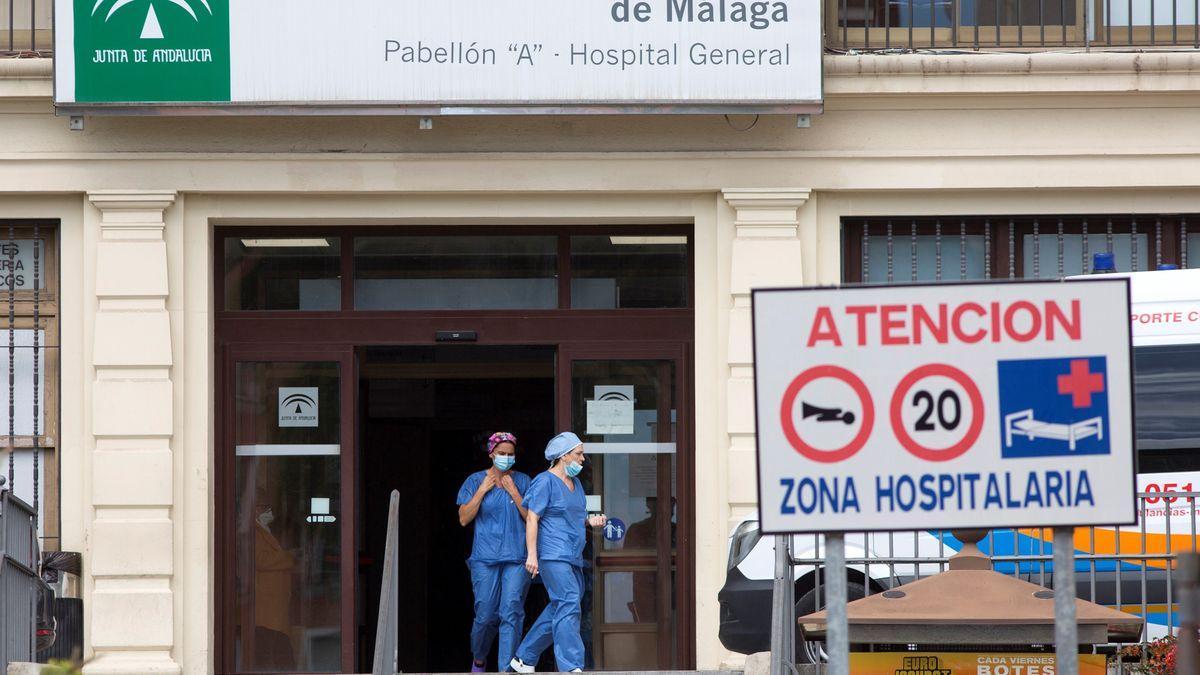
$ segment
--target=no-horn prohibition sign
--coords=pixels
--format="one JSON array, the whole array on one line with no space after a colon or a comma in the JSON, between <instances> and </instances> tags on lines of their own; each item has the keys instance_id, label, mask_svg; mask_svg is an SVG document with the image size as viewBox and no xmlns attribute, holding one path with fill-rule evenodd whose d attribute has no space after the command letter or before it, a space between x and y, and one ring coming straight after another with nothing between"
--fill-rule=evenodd
<instances>
[{"instance_id":1,"label":"no-horn prohibition sign","mask_svg":"<svg viewBox=\"0 0 1200 675\"><path fill-rule=\"evenodd\" d=\"M785 391L780 412L780 417L785 436L798 453L814 461L827 463L841 461L852 456L866 444L874 421L874 406L869 392L863 382L849 370L836 366L816 366L805 371L796 377ZM861 413L856 417L853 411L838 409L836 413L825 409L815 409L811 404L801 403L801 419L817 417L819 423L821 415L841 415L837 420L858 429L849 440L841 443L834 441L832 448L824 449L813 445L813 439L806 440L801 434L796 423L795 408L801 392L810 384L822 378L830 378L848 386L857 400Z\"/></svg>"},{"instance_id":2,"label":"no-horn prohibition sign","mask_svg":"<svg viewBox=\"0 0 1200 675\"><path fill-rule=\"evenodd\" d=\"M754 290L753 295L756 425L760 522L765 533L949 528L1131 524L1135 521L1132 402L1127 280L1100 277L1071 283L940 284L924 286Z\"/></svg>"}]
</instances>

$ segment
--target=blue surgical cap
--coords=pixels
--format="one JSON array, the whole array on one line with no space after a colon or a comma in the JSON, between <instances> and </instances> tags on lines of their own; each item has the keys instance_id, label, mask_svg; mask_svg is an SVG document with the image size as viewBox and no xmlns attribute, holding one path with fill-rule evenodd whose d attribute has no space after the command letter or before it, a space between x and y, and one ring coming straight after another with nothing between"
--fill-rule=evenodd
<instances>
[{"instance_id":1,"label":"blue surgical cap","mask_svg":"<svg viewBox=\"0 0 1200 675\"><path fill-rule=\"evenodd\" d=\"M550 461L555 460L570 452L581 445L582 441L577 435L571 432L562 432L551 439L547 445L545 451L545 458Z\"/></svg>"}]
</instances>

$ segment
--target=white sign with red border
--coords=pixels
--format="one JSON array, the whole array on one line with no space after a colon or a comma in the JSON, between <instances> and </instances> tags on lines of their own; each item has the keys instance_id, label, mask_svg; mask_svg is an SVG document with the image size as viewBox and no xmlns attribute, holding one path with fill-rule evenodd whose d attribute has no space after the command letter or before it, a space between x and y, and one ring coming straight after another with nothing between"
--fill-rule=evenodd
<instances>
[{"instance_id":1,"label":"white sign with red border","mask_svg":"<svg viewBox=\"0 0 1200 675\"><path fill-rule=\"evenodd\" d=\"M1110 277L1070 282L1017 282L762 290L753 291L756 412L760 519L764 533L1133 524L1136 518L1128 280Z\"/></svg>"}]
</instances>

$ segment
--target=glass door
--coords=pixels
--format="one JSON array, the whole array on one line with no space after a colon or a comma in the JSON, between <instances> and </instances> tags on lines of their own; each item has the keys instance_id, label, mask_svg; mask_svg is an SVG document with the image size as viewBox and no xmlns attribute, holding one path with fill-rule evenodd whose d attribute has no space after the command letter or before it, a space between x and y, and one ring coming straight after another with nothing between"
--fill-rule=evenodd
<instances>
[{"instance_id":1,"label":"glass door","mask_svg":"<svg viewBox=\"0 0 1200 675\"><path fill-rule=\"evenodd\" d=\"M223 655L230 672L350 672L353 667L353 480L353 359L350 351L281 352L235 351L226 362L225 445L223 455L224 559L232 596L225 599L224 631L233 651Z\"/></svg>"},{"instance_id":2,"label":"glass door","mask_svg":"<svg viewBox=\"0 0 1200 675\"><path fill-rule=\"evenodd\" d=\"M684 511L690 512L690 502L680 509L679 478L690 459L685 400L683 350L678 348L636 350L586 349L567 347L560 352L560 372L570 376L560 379L559 426L575 431L584 441L589 463L581 479L588 494L589 512L603 512L610 518L607 527L592 531L584 558L591 564L583 605L583 631L591 668L611 670L662 670L683 668L689 657L680 642L678 609L689 606L690 566L682 560Z\"/></svg>"}]
</instances>

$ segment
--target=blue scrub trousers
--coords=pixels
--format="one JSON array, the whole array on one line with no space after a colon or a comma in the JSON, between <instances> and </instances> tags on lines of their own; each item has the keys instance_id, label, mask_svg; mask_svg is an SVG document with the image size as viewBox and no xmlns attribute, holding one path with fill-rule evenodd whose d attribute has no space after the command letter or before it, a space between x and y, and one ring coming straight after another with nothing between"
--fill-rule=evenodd
<instances>
[{"instance_id":1,"label":"blue scrub trousers","mask_svg":"<svg viewBox=\"0 0 1200 675\"><path fill-rule=\"evenodd\" d=\"M474 660L486 661L498 631L499 633L498 660L499 671L504 671L508 666L521 639L524 620L524 604L530 578L522 563L491 563L469 562L475 601L474 608L475 616L471 634L471 648Z\"/></svg>"},{"instance_id":2,"label":"blue scrub trousers","mask_svg":"<svg viewBox=\"0 0 1200 675\"><path fill-rule=\"evenodd\" d=\"M585 662L584 647L580 631L581 605L584 578L581 568L566 562L558 561L540 561L539 570L551 601L531 628L516 653L525 664L536 664L542 653L553 642L558 671L565 672L584 668Z\"/></svg>"}]
</instances>

